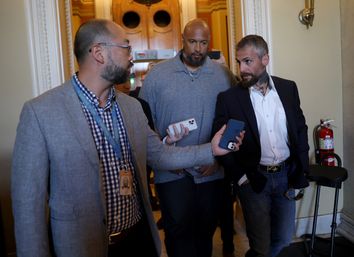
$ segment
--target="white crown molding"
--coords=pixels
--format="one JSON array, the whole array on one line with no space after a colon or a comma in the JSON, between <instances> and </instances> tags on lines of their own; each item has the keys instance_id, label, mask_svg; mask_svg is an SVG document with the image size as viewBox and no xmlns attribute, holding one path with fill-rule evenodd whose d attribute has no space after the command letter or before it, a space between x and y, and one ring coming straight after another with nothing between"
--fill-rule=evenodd
<instances>
[{"instance_id":1,"label":"white crown molding","mask_svg":"<svg viewBox=\"0 0 354 257\"><path fill-rule=\"evenodd\" d=\"M57 1L53 0L33 0L31 1L25 1L27 24L28 22L28 32L30 52L31 68L32 81L33 95L36 96L62 83L64 79L63 62L63 56L61 44L61 39L58 8Z\"/></svg>"},{"instance_id":2,"label":"white crown molding","mask_svg":"<svg viewBox=\"0 0 354 257\"><path fill-rule=\"evenodd\" d=\"M71 0L65 0L65 14L66 32L67 44L68 54L67 52L68 58L69 70L70 74L73 74L75 71L75 66L74 61L75 63L73 43L72 24L72 15Z\"/></svg>"},{"instance_id":3,"label":"white crown molding","mask_svg":"<svg viewBox=\"0 0 354 257\"><path fill-rule=\"evenodd\" d=\"M270 0L242 0L241 3L242 8L243 26L243 35L255 34L261 36L265 39L268 44L269 52L270 56L272 56L271 28L270 19L271 15L270 10ZM270 57L270 62L268 66L268 71L272 74L273 68L272 63Z\"/></svg>"}]
</instances>

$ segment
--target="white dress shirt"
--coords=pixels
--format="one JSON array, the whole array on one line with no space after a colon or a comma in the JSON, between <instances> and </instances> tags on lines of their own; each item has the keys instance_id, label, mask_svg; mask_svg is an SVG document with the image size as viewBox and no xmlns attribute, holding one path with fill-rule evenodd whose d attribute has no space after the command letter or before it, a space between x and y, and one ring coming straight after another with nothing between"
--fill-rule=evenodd
<instances>
[{"instance_id":1,"label":"white dress shirt","mask_svg":"<svg viewBox=\"0 0 354 257\"><path fill-rule=\"evenodd\" d=\"M260 91L255 88L254 86L250 88L250 98L255 112L260 139L261 147L261 157L260 164L265 165L276 165L286 160L290 155L290 151L288 145L287 123L284 109L271 77L269 78L268 92L263 96Z\"/></svg>"},{"instance_id":2,"label":"white dress shirt","mask_svg":"<svg viewBox=\"0 0 354 257\"><path fill-rule=\"evenodd\" d=\"M257 122L261 146L261 156L260 165L276 165L286 160L290 155L290 151L288 145L287 123L284 109L271 77L269 79L268 90L264 96L256 87L252 86L249 90L251 99ZM238 182L238 185L241 185L247 181L246 173Z\"/></svg>"}]
</instances>

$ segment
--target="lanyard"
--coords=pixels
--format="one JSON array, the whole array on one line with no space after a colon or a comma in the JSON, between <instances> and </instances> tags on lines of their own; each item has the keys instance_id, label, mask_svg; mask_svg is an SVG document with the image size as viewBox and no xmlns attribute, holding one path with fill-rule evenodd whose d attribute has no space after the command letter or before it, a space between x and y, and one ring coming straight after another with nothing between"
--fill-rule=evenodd
<instances>
[{"instance_id":1,"label":"lanyard","mask_svg":"<svg viewBox=\"0 0 354 257\"><path fill-rule=\"evenodd\" d=\"M111 109L112 109L111 114L113 126L113 137L112 135L109 131L107 127L104 123L102 119L99 115L99 114L91 102L85 97L84 93L80 90L79 86L74 78L72 78L72 83L77 94L79 98L86 108L88 109L96 123L97 123L104 135L108 141L112 146L115 153L119 160L120 159L122 158L121 147L119 141L119 135L118 122L116 109L114 105L113 103Z\"/></svg>"}]
</instances>

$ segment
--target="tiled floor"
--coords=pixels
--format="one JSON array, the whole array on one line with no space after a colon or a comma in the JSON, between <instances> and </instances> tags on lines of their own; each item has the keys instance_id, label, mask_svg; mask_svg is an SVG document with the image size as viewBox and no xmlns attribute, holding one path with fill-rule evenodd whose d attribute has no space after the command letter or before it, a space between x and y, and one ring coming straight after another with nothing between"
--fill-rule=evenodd
<instances>
[{"instance_id":1,"label":"tiled floor","mask_svg":"<svg viewBox=\"0 0 354 257\"><path fill-rule=\"evenodd\" d=\"M243 257L245 253L248 249L249 248L248 243L247 237L246 237L243 219L241 210L238 208L234 208L236 209L235 222L235 228L236 234L234 237L234 242L236 250L235 251L235 257ZM220 230L218 227L214 236L213 249L213 257L222 257L222 243L220 235ZM157 221L160 217L160 212L155 210L154 214ZM163 244L162 254L161 257L167 257L166 251ZM164 231L160 230L160 236L163 243L163 236L164 238L163 232Z\"/></svg>"}]
</instances>

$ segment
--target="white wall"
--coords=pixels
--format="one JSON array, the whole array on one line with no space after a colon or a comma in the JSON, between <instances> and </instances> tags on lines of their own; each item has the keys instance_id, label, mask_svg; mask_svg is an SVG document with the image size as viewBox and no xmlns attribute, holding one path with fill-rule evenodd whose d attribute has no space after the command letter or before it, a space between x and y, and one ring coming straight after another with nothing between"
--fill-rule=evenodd
<instances>
[{"instance_id":1,"label":"white wall","mask_svg":"<svg viewBox=\"0 0 354 257\"><path fill-rule=\"evenodd\" d=\"M343 125L342 92L342 80L340 24L340 11L339 0L327 0L315 1L315 16L313 26L308 29L298 21L298 13L304 8L305 1L281 0L270 1L272 49L273 71L274 75L296 80L299 90L302 108L309 128L309 136L310 154L313 158L313 147L312 130L319 122L321 118L331 118L335 120L335 150L343 159ZM314 189L313 185L306 190L304 199L298 203L298 217L307 217L313 215L314 197ZM332 214L334 193L332 189L322 188L320 203L319 214ZM340 197L339 211L343 205L343 197Z\"/></svg>"},{"instance_id":2,"label":"white wall","mask_svg":"<svg viewBox=\"0 0 354 257\"><path fill-rule=\"evenodd\" d=\"M11 213L10 196L10 167L12 151L20 111L24 102L28 99L32 97L32 91L29 55L27 36L27 29L24 5L24 1L2 0L0 3L0 33L1 37L0 44L0 83L1 87L0 102L0 163L0 200L2 208L6 236L5 239L8 252L14 252L14 247L12 227L13 225Z\"/></svg>"},{"instance_id":3,"label":"white wall","mask_svg":"<svg viewBox=\"0 0 354 257\"><path fill-rule=\"evenodd\" d=\"M352 25L354 21L354 0L341 0L341 22L342 44L342 58L343 80L343 118L344 138L344 142L343 146L344 150L344 167L347 168L349 175L344 188L343 221L338 230L348 238L354 242L354 180L353 176L354 166L354 133L353 135L354 127L354 74L353 70L354 62L354 31Z\"/></svg>"}]
</instances>

